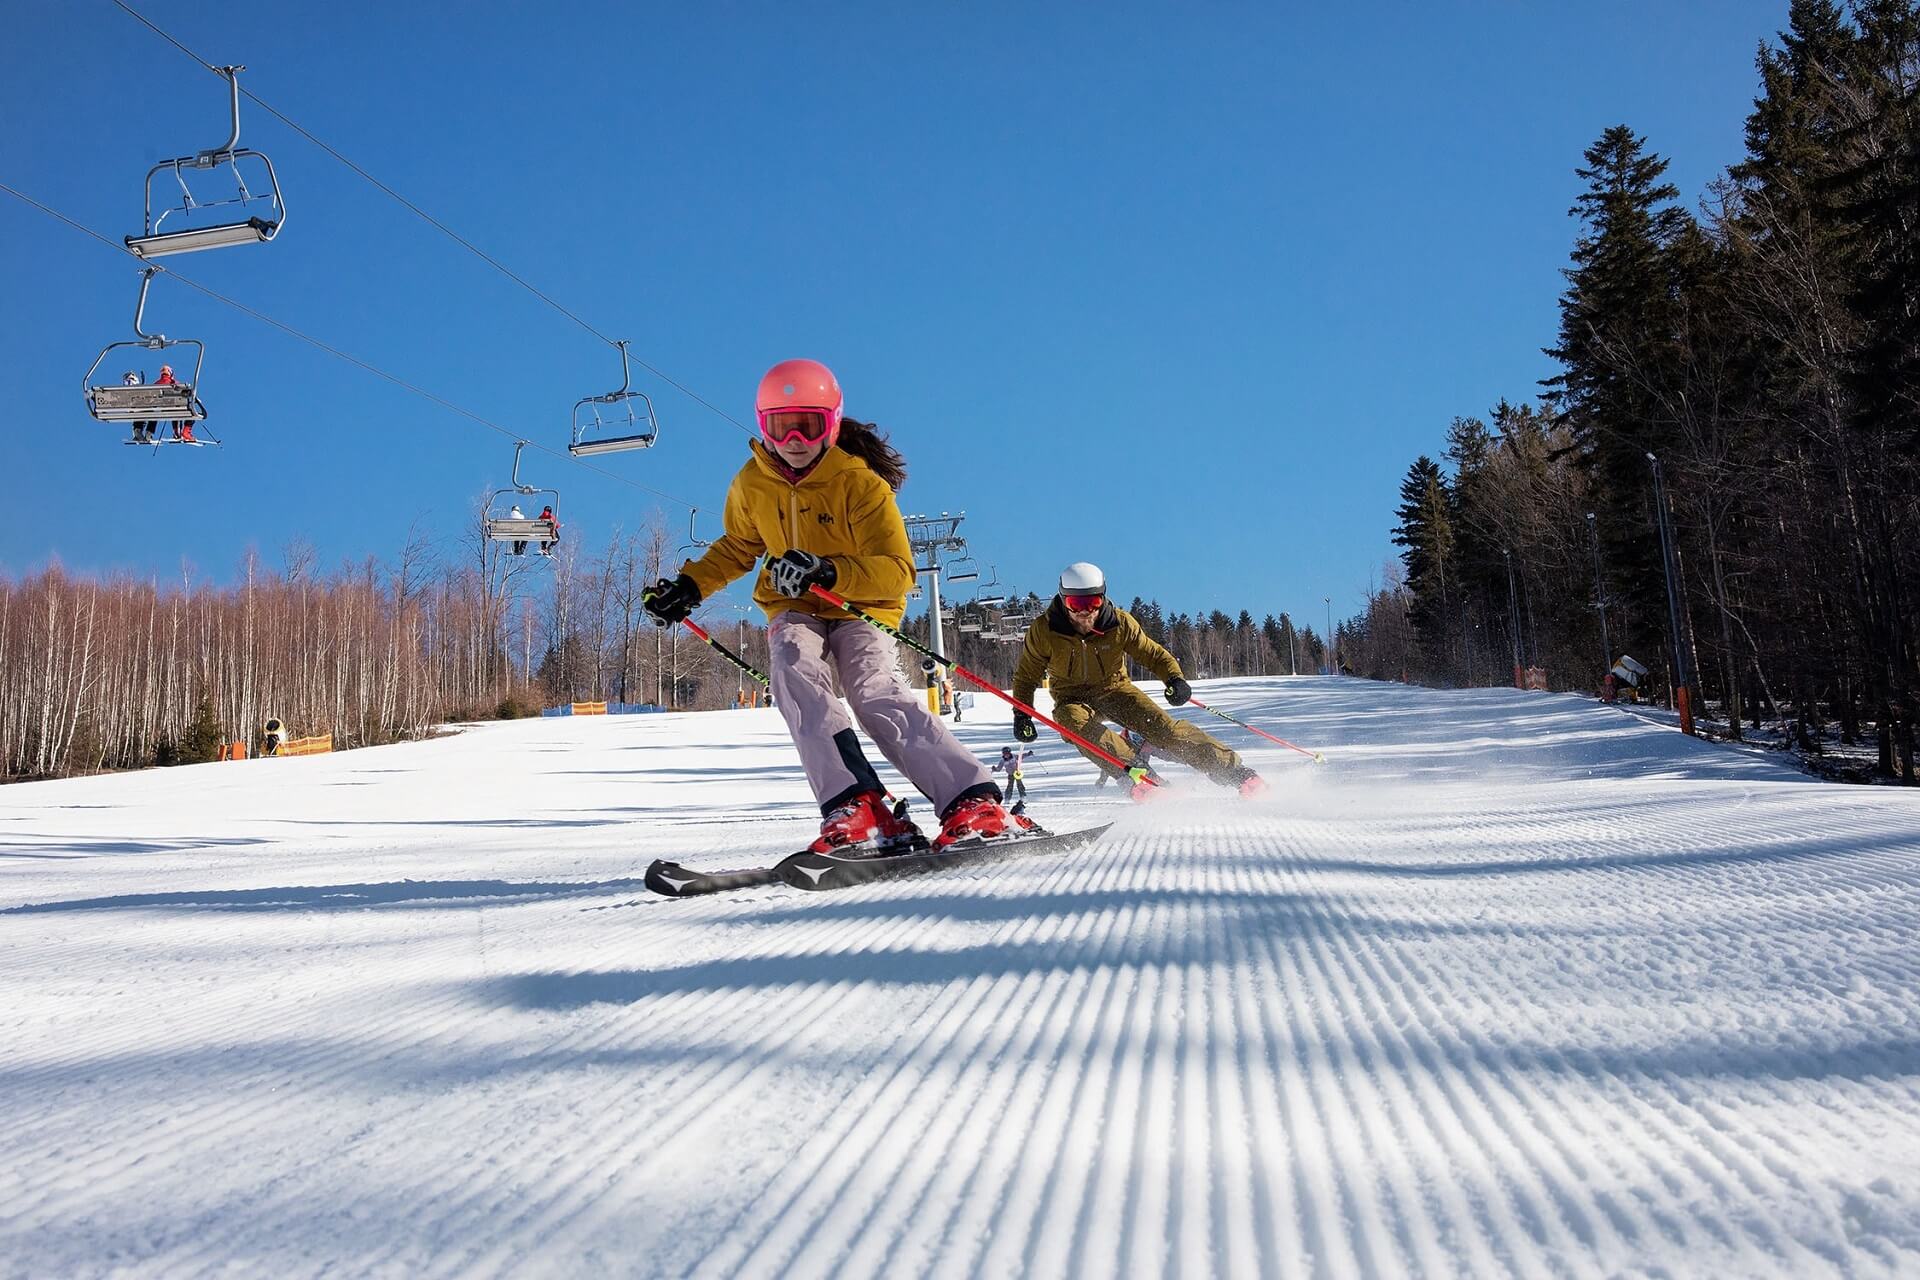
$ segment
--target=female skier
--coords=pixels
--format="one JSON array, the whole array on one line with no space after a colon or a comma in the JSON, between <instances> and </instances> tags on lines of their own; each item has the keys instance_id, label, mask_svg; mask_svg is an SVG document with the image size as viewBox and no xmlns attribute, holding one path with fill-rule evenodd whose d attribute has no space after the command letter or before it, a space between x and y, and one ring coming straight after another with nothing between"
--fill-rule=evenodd
<instances>
[{"instance_id":1,"label":"female skier","mask_svg":"<svg viewBox=\"0 0 1920 1280\"><path fill-rule=\"evenodd\" d=\"M891 625L899 625L914 576L912 550L893 494L905 480L905 461L871 425L843 417L843 394L832 372L813 360L791 360L775 365L761 380L757 400L760 437L730 486L723 512L724 535L670 581L663 578L646 594L646 609L665 626L687 618L702 600L766 559L755 581L754 599L769 615L770 689L794 740L824 819L811 852L890 851L918 844L921 834L910 820L892 815L855 731L855 723L934 806L942 822L935 848L964 838L1003 839L1034 828L1032 822L1002 809L1000 791L977 760L906 686L892 639L811 592L816 583ZM832 687L836 670L847 698L844 706Z\"/></svg>"}]
</instances>

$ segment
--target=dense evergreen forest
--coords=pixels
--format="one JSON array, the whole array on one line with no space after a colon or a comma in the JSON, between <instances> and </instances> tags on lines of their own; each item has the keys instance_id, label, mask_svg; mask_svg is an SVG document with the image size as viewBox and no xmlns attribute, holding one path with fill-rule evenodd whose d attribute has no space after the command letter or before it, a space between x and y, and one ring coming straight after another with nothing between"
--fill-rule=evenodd
<instances>
[{"instance_id":1,"label":"dense evergreen forest","mask_svg":"<svg viewBox=\"0 0 1920 1280\"><path fill-rule=\"evenodd\" d=\"M1761 721L1784 722L1803 751L1837 740L1875 742L1880 775L1914 781L1920 614L1920 20L1916 0L1793 0L1787 30L1758 52L1758 95L1746 123L1746 150L1689 212L1664 174L1668 164L1626 123L1607 128L1584 153L1574 246L1550 354L1560 367L1534 400L1452 420L1404 475L1394 539L1403 557L1339 645L1360 672L1448 685L1510 681L1515 667L1545 667L1553 688L1595 689L1612 657L1637 655L1664 694L1685 681L1692 701L1734 737Z\"/></svg>"}]
</instances>

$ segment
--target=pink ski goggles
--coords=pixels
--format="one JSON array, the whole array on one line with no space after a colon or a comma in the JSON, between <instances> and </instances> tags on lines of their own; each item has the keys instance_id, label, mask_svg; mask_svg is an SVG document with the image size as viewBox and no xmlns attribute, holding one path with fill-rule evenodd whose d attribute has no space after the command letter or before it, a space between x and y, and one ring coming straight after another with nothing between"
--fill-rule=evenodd
<instances>
[{"instance_id":1,"label":"pink ski goggles","mask_svg":"<svg viewBox=\"0 0 1920 1280\"><path fill-rule=\"evenodd\" d=\"M837 412L816 408L782 408L759 411L759 427L763 439L773 446L784 445L796 439L806 443L814 443L829 438L838 425L840 416Z\"/></svg>"}]
</instances>

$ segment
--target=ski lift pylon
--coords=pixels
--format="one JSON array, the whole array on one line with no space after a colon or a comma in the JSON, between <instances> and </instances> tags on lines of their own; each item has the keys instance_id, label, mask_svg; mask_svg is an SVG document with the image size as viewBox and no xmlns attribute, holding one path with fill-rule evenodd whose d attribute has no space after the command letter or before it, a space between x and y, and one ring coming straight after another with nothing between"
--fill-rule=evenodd
<instances>
[{"instance_id":1,"label":"ski lift pylon","mask_svg":"<svg viewBox=\"0 0 1920 1280\"><path fill-rule=\"evenodd\" d=\"M143 270L133 327L137 338L110 343L103 348L83 378L83 388L90 417L105 424L144 421L203 422L208 414L198 392L204 360L204 344L195 339L178 339L144 331L144 310L152 279L159 269L149 266ZM108 381L96 382L95 374L114 351L125 347L156 351L191 345L197 351L191 377L172 383L142 383L134 385ZM155 443L219 444L214 437L162 441L156 436Z\"/></svg>"},{"instance_id":2,"label":"ski lift pylon","mask_svg":"<svg viewBox=\"0 0 1920 1280\"><path fill-rule=\"evenodd\" d=\"M271 160L263 153L240 147L240 95L237 78L244 65L215 68L229 83L231 112L230 136L221 146L159 163L150 168L145 181L145 217L143 234L124 238L128 249L143 259L249 243L264 243L275 238L284 225L285 207ZM224 165L232 171L237 194L220 200L197 201L187 180L187 170L210 170ZM220 209L237 205L244 216L163 231L165 219L180 214L190 220L196 211ZM153 179L164 171L170 171L181 192L181 203L155 213ZM257 193L249 187L240 161L258 161L267 179L267 191Z\"/></svg>"},{"instance_id":3,"label":"ski lift pylon","mask_svg":"<svg viewBox=\"0 0 1920 1280\"><path fill-rule=\"evenodd\" d=\"M629 343L623 340L616 343L622 359L623 383L618 390L601 395L584 397L574 405L570 454L580 457L649 448L657 441L659 427L650 398L645 393L631 389ZM636 411L635 401L644 407L644 415ZM601 406L608 406L608 413L602 414Z\"/></svg>"}]
</instances>

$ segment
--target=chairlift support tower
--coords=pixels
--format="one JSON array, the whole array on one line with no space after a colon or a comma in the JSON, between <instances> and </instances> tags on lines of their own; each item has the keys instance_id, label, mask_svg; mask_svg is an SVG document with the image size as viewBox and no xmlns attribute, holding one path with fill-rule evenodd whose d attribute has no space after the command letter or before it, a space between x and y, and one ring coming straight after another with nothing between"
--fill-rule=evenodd
<instances>
[{"instance_id":1,"label":"chairlift support tower","mask_svg":"<svg viewBox=\"0 0 1920 1280\"><path fill-rule=\"evenodd\" d=\"M958 529L965 516L964 512L955 514L942 512L937 516L908 516L904 521L915 560L916 576L923 575L928 579L930 642L935 652L944 652L940 594L941 552L951 552L956 559L967 560L965 539L959 536ZM977 577L977 572L966 576Z\"/></svg>"}]
</instances>

